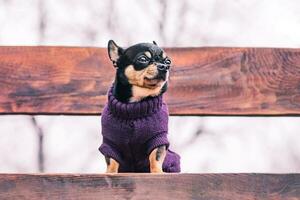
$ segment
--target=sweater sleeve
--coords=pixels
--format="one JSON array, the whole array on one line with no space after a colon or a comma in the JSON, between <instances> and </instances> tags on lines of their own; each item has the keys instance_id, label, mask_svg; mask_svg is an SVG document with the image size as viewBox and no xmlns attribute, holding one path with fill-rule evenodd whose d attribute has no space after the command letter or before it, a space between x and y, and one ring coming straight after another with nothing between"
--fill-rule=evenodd
<instances>
[{"instance_id":1,"label":"sweater sleeve","mask_svg":"<svg viewBox=\"0 0 300 200\"><path fill-rule=\"evenodd\" d=\"M163 132L161 133L160 133L155 136L149 140L148 141L146 145L146 150L148 155L156 148L163 145L166 145L166 149L168 149L169 145L169 142L167 137L167 133Z\"/></svg>"},{"instance_id":2,"label":"sweater sleeve","mask_svg":"<svg viewBox=\"0 0 300 200\"><path fill-rule=\"evenodd\" d=\"M103 138L103 142L99 148L99 150L105 157L109 157L114 159L115 160L119 163L122 163L122 157L120 153L117 149L117 147L116 149L112 143L107 140L108 139Z\"/></svg>"}]
</instances>

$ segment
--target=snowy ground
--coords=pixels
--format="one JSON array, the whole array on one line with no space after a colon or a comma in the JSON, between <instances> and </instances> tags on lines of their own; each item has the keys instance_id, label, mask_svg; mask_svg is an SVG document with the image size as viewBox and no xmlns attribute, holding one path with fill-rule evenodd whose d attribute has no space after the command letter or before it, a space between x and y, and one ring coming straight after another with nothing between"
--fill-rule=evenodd
<instances>
[{"instance_id":1,"label":"snowy ground","mask_svg":"<svg viewBox=\"0 0 300 200\"><path fill-rule=\"evenodd\" d=\"M233 0L223 1L219 0L205 1L165 1L159 0L151 1L132 0L128 1L120 0L63 0L0 0L0 45L57 45L80 46L97 46L104 47L109 39L113 39L120 45L126 46L135 43L156 40L159 45L166 46L253 46L276 47L300 47L300 1L288 0L267 0L261 1ZM300 118L288 117L269 118L237 117L171 117L170 124L170 132L171 148L182 155L182 171L187 172L300 172ZM104 160L97 150L101 142L100 131L100 117L76 116L36 116L37 122L44 132L44 158L45 172L103 172L105 168ZM36 128L33 124L30 116L0 116L0 172L38 172L38 140Z\"/></svg>"}]
</instances>

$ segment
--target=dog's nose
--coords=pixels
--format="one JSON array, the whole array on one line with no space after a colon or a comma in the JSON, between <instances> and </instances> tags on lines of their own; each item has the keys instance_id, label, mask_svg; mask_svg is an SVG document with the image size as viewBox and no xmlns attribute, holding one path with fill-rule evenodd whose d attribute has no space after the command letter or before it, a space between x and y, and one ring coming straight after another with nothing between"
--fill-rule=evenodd
<instances>
[{"instance_id":1,"label":"dog's nose","mask_svg":"<svg viewBox=\"0 0 300 200\"><path fill-rule=\"evenodd\" d=\"M171 67L168 65L162 64L158 64L157 67L158 70L162 72L167 72L167 70Z\"/></svg>"}]
</instances>

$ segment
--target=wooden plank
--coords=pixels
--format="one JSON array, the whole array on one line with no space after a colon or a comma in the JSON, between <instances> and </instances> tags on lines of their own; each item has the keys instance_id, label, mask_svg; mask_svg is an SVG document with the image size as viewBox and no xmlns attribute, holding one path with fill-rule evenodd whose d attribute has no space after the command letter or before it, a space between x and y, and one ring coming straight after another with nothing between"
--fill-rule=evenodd
<instances>
[{"instance_id":1,"label":"wooden plank","mask_svg":"<svg viewBox=\"0 0 300 200\"><path fill-rule=\"evenodd\" d=\"M145 174L121 174L111 175L99 174L95 175L83 174L56 174L51 175L47 174L0 174L0 199L27 199L31 200L40 199L128 199L167 199L178 199L182 200L186 199L219 200L284 200L295 200L300 198L300 174L165 174L161 175Z\"/></svg>"},{"instance_id":2,"label":"wooden plank","mask_svg":"<svg viewBox=\"0 0 300 200\"><path fill-rule=\"evenodd\" d=\"M217 48L170 48L166 51L172 59L173 64L169 90L165 96L171 115L300 115L300 49L250 48ZM1 90L0 101L0 114L8 114L21 113L30 114L100 114L106 99L106 92L113 80L114 70L108 58L105 48L51 47L0 47L0 86Z\"/></svg>"}]
</instances>

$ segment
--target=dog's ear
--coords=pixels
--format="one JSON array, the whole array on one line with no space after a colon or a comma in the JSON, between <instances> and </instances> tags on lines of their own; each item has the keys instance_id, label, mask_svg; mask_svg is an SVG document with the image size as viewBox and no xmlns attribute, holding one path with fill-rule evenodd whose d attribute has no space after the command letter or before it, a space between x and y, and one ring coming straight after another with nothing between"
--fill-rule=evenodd
<instances>
[{"instance_id":1,"label":"dog's ear","mask_svg":"<svg viewBox=\"0 0 300 200\"><path fill-rule=\"evenodd\" d=\"M123 53L124 52L123 48L119 47L113 40L109 40L108 43L108 52L110 60L112 61L114 66L117 67L117 61Z\"/></svg>"},{"instance_id":2,"label":"dog's ear","mask_svg":"<svg viewBox=\"0 0 300 200\"><path fill-rule=\"evenodd\" d=\"M158 45L157 44L154 40L153 43L154 45Z\"/></svg>"}]
</instances>

